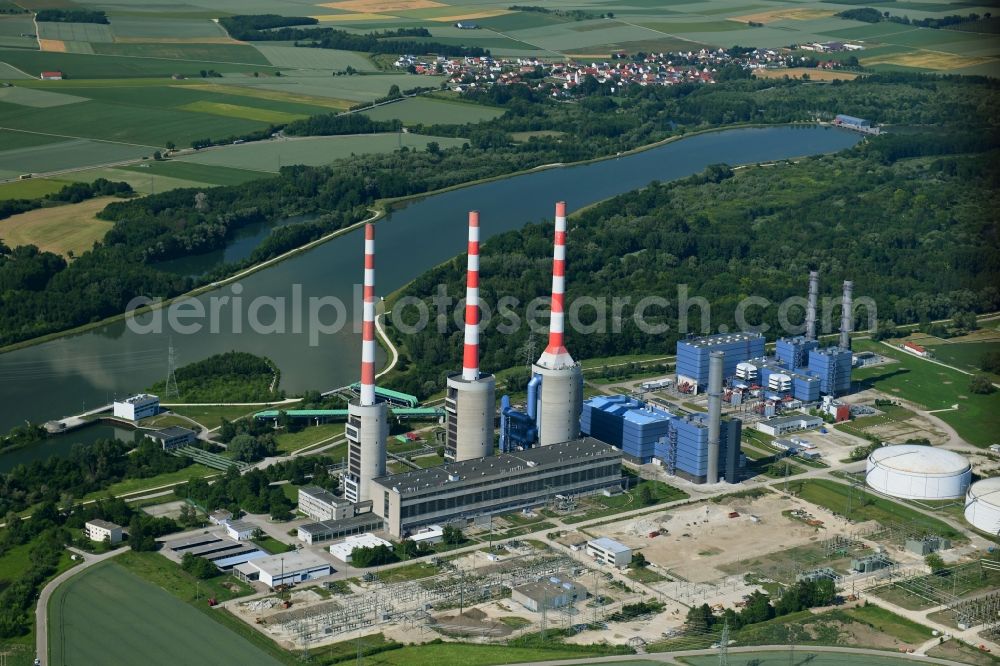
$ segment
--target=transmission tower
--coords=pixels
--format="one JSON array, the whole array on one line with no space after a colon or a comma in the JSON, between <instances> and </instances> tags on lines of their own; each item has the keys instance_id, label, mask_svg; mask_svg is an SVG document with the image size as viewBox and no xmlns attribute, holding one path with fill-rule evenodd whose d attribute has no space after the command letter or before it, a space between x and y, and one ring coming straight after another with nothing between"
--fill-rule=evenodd
<instances>
[{"instance_id":1,"label":"transmission tower","mask_svg":"<svg viewBox=\"0 0 1000 666\"><path fill-rule=\"evenodd\" d=\"M722 631L719 643L719 666L728 666L728 648L730 631L729 630L728 621L726 621Z\"/></svg>"},{"instance_id":2,"label":"transmission tower","mask_svg":"<svg viewBox=\"0 0 1000 666\"><path fill-rule=\"evenodd\" d=\"M175 376L176 364L175 350L172 344L171 338L168 348L168 369L164 392L164 398L170 398L179 399L180 395Z\"/></svg>"}]
</instances>

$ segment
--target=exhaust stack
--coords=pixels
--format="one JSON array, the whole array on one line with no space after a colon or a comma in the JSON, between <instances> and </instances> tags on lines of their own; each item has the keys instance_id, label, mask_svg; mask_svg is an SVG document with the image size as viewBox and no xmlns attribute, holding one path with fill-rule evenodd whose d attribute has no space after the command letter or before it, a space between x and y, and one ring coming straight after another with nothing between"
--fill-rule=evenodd
<instances>
[{"instance_id":1,"label":"exhaust stack","mask_svg":"<svg viewBox=\"0 0 1000 666\"><path fill-rule=\"evenodd\" d=\"M552 283L552 295L549 339L547 347L539 359L538 365L550 369L559 369L576 365L564 344L564 327L566 236L566 202L557 202L556 207Z\"/></svg>"},{"instance_id":2,"label":"exhaust stack","mask_svg":"<svg viewBox=\"0 0 1000 666\"><path fill-rule=\"evenodd\" d=\"M468 217L468 244L467 287L465 313L465 329L462 378L471 382L479 379L479 324L480 320L479 299L479 239L480 235L478 211L470 211Z\"/></svg>"},{"instance_id":3,"label":"exhaust stack","mask_svg":"<svg viewBox=\"0 0 1000 666\"><path fill-rule=\"evenodd\" d=\"M809 276L809 286L805 321L806 325L806 338L809 340L816 340L816 332L817 310L819 284L819 275L818 271L810 271Z\"/></svg>"},{"instance_id":4,"label":"exhaust stack","mask_svg":"<svg viewBox=\"0 0 1000 666\"><path fill-rule=\"evenodd\" d=\"M719 478L720 443L721 421L721 401L724 352L720 351L710 352L709 367L708 398L708 416L709 420L708 429L708 458L706 480L707 485L717 483Z\"/></svg>"},{"instance_id":5,"label":"exhaust stack","mask_svg":"<svg viewBox=\"0 0 1000 666\"><path fill-rule=\"evenodd\" d=\"M375 405L375 342L374 337L375 317L374 272L374 224L368 223L365 229L365 257L363 303L362 360L360 390L360 405L365 406Z\"/></svg>"},{"instance_id":6,"label":"exhaust stack","mask_svg":"<svg viewBox=\"0 0 1000 666\"><path fill-rule=\"evenodd\" d=\"M843 286L842 315L839 346L844 349L851 349L851 338L850 334L853 328L853 281L844 281Z\"/></svg>"}]
</instances>

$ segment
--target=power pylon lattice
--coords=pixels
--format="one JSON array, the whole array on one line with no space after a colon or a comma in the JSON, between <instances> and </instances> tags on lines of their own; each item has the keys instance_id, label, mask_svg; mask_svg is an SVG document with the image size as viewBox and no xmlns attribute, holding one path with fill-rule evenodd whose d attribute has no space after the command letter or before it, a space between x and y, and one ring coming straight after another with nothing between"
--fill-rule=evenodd
<instances>
[{"instance_id":1,"label":"power pylon lattice","mask_svg":"<svg viewBox=\"0 0 1000 666\"><path fill-rule=\"evenodd\" d=\"M168 370L165 384L164 397L169 398L179 399L180 395L175 375L176 365L176 360L175 351L171 339L168 349Z\"/></svg>"},{"instance_id":2,"label":"power pylon lattice","mask_svg":"<svg viewBox=\"0 0 1000 666\"><path fill-rule=\"evenodd\" d=\"M728 624L728 621L725 621L719 642L719 666L728 666L728 648L730 632Z\"/></svg>"}]
</instances>

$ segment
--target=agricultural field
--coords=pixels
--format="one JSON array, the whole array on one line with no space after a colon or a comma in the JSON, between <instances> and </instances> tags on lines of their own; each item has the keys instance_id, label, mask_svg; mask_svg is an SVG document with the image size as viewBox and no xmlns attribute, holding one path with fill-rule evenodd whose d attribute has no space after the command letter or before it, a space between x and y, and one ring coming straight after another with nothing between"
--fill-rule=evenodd
<instances>
[{"instance_id":1,"label":"agricultural field","mask_svg":"<svg viewBox=\"0 0 1000 666\"><path fill-rule=\"evenodd\" d=\"M156 626L158 631L142 633L142 662L151 666L177 664L177 655L182 654L188 663L216 663L281 664L238 635L206 618L203 614L169 593L113 562L99 564L71 579L59 587L51 599L48 611L50 620L50 659L45 663L99 663L108 666L134 664L136 656L135 627ZM103 640L95 641L93 636L101 636Z\"/></svg>"},{"instance_id":2,"label":"agricultural field","mask_svg":"<svg viewBox=\"0 0 1000 666\"><path fill-rule=\"evenodd\" d=\"M12 216L0 221L0 237L11 247L33 244L43 251L48 251L65 256L71 253L78 255L92 248L94 242L101 240L114 223L97 219L95 215L109 203L118 199L111 197L98 197L81 203L42 208Z\"/></svg>"},{"instance_id":3,"label":"agricultural field","mask_svg":"<svg viewBox=\"0 0 1000 666\"><path fill-rule=\"evenodd\" d=\"M205 150L189 156L178 157L177 161L197 164L276 172L281 167L295 164L322 165L355 154L382 152L390 152L404 146L412 149L423 150L429 142L435 141L442 147L461 146L466 140L458 138L433 137L404 133L319 137L312 137L301 139L284 139L256 142Z\"/></svg>"},{"instance_id":4,"label":"agricultural field","mask_svg":"<svg viewBox=\"0 0 1000 666\"><path fill-rule=\"evenodd\" d=\"M416 124L449 123L461 124L493 119L503 114L503 109L461 102L422 97L417 97L377 107L363 113L375 120L399 119L405 124Z\"/></svg>"}]
</instances>

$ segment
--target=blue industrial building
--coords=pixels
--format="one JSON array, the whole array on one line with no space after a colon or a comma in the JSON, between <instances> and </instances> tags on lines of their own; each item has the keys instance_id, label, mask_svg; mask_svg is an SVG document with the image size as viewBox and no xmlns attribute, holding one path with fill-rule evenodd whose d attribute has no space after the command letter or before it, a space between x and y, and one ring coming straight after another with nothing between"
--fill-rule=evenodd
<instances>
[{"instance_id":1,"label":"blue industrial building","mask_svg":"<svg viewBox=\"0 0 1000 666\"><path fill-rule=\"evenodd\" d=\"M824 394L839 396L849 392L851 385L852 353L849 349L833 346L820 349L812 350L809 355L809 374L818 377L820 381L820 391Z\"/></svg>"},{"instance_id":2,"label":"blue industrial building","mask_svg":"<svg viewBox=\"0 0 1000 666\"><path fill-rule=\"evenodd\" d=\"M584 402L581 417L581 432L617 447L636 462L646 463L658 460L669 472L698 483L705 482L708 469L708 416L704 414L679 416L657 406L624 396L596 396ZM723 419L720 430L720 477L731 483L739 482L739 470L745 466L745 459L740 452L741 422L737 419Z\"/></svg>"},{"instance_id":3,"label":"blue industrial building","mask_svg":"<svg viewBox=\"0 0 1000 666\"><path fill-rule=\"evenodd\" d=\"M809 352L819 347L819 343L815 340L811 340L803 336L788 338L781 338L776 341L775 350L775 354L780 363L786 368L790 370L796 370L808 366L809 356Z\"/></svg>"},{"instance_id":4,"label":"blue industrial building","mask_svg":"<svg viewBox=\"0 0 1000 666\"><path fill-rule=\"evenodd\" d=\"M791 395L794 399L806 402L814 402L819 401L821 392L821 382L819 378L801 370L790 370L782 363L762 358L746 362L758 369L755 381L764 389L766 395L773 395L779 399L786 395ZM787 391L779 389L776 382L771 381L771 375L785 375L791 380Z\"/></svg>"},{"instance_id":5,"label":"blue industrial building","mask_svg":"<svg viewBox=\"0 0 1000 666\"><path fill-rule=\"evenodd\" d=\"M723 368L723 377L731 377L735 374L737 364L750 359L763 357L765 353L765 340L762 334L754 332L741 332L688 338L677 343L677 359L676 363L677 385L692 384L698 392L707 387L709 369L709 354L714 351L721 351L725 353Z\"/></svg>"}]
</instances>

